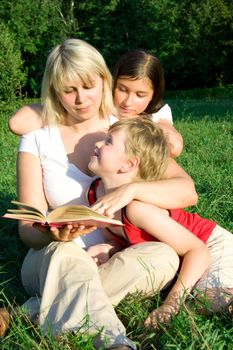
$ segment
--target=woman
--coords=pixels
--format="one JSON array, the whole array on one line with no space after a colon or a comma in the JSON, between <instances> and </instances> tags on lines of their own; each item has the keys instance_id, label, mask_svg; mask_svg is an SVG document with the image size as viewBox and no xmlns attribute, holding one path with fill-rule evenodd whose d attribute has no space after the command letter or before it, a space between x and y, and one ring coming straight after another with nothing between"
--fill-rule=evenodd
<instances>
[{"instance_id":1,"label":"woman","mask_svg":"<svg viewBox=\"0 0 233 350\"><path fill-rule=\"evenodd\" d=\"M30 319L38 321L44 334L50 330L54 335L79 330L82 326L90 333L102 330L95 338L95 347L106 346L103 339L107 339L109 348L125 349L136 348L125 335L125 329L115 313L112 304L117 304L128 293L139 289L148 293L153 288L160 290L172 280L178 267L178 256L170 247L153 242L148 245L139 245L137 250L129 248L118 253L110 259L108 263L98 267L86 251L90 245L103 242L103 237L98 230L89 235L78 237L83 232L87 233L94 228L73 227L69 225L63 229L51 228L50 230L23 222L19 226L20 237L30 249L24 261L22 269L22 282L26 291L31 297L24 307ZM100 53L87 43L77 39L69 39L54 48L48 58L42 84L43 114L43 121L47 126L24 136L19 146L18 165L18 200L45 210L70 203L87 205L86 192L94 178L88 168L89 159L96 142L103 137L114 118L109 116L113 109L111 95L111 76ZM133 183L117 190L112 197L103 197L98 203L99 210L109 215L130 202L134 198L156 204L162 207L177 207L195 204L196 194L193 183L189 176L173 160L165 176L161 181ZM155 276L153 285L147 284L150 276ZM84 321L88 313L89 323ZM182 194L178 189L182 185Z\"/></svg>"}]
</instances>

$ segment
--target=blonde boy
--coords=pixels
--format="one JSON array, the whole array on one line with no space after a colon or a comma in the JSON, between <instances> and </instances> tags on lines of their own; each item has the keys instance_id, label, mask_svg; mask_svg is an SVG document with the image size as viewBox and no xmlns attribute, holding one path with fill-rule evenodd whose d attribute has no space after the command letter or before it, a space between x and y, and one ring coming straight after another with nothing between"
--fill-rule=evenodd
<instances>
[{"instance_id":1,"label":"blonde boy","mask_svg":"<svg viewBox=\"0 0 233 350\"><path fill-rule=\"evenodd\" d=\"M88 252L94 259L98 265L105 263L115 253L123 247L150 241L160 241L172 247L182 259L179 276L162 306L152 312L145 321L145 326L157 327L157 321L169 323L172 316L180 310L180 301L189 294L194 287L205 294L213 311L223 310L232 301L233 287L233 259L232 255L233 243L233 235L213 222L202 218L196 214L192 214L179 209L171 209L165 210L150 204L141 202L133 199L125 208L115 214L115 218L123 220L124 227L112 228L108 230L109 243L90 247ZM119 121L110 127L107 137L102 141L96 143L94 154L91 158L88 168L101 178L93 183L91 189L97 198L131 181L151 180L163 178L169 163L169 145L162 131L148 118L137 118Z\"/></svg>"}]
</instances>

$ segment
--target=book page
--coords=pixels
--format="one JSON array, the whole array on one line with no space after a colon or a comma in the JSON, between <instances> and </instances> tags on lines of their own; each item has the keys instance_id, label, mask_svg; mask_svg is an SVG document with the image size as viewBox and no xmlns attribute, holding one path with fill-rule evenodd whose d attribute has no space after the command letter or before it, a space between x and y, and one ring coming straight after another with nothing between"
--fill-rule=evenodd
<instances>
[{"instance_id":1,"label":"book page","mask_svg":"<svg viewBox=\"0 0 233 350\"><path fill-rule=\"evenodd\" d=\"M21 207L26 210L24 211L29 211L40 214L39 216L41 217L45 217L46 216L44 212L43 214L43 211L37 208L24 203L12 200L11 203L19 207ZM15 209L10 209L7 211L13 210ZM17 209L17 211L20 210L22 209Z\"/></svg>"},{"instance_id":2,"label":"book page","mask_svg":"<svg viewBox=\"0 0 233 350\"><path fill-rule=\"evenodd\" d=\"M82 221L85 225L85 221L89 221L89 222L93 221L92 225L95 225L96 222L102 222L111 223L117 225L123 225L120 221L109 218L94 211L91 208L80 205L78 206L67 206L59 207L50 212L47 216L47 222L50 223L68 222L73 223L71 222Z\"/></svg>"}]
</instances>

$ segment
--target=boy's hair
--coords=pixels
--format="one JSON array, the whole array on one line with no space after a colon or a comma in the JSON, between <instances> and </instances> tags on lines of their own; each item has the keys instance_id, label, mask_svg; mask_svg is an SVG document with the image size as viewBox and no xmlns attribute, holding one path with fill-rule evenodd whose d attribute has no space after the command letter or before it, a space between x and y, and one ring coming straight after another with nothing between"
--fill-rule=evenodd
<instances>
[{"instance_id":1,"label":"boy's hair","mask_svg":"<svg viewBox=\"0 0 233 350\"><path fill-rule=\"evenodd\" d=\"M148 78L151 82L154 92L152 99L144 112L149 113L153 113L158 111L163 105L163 98L165 90L165 86L164 71L161 63L158 58L148 52L141 50L132 50L134 51L129 51L121 55L114 68L113 73L114 84L113 88L113 92L114 92L118 78L124 78L128 79L133 80L144 78Z\"/></svg>"},{"instance_id":2,"label":"boy's hair","mask_svg":"<svg viewBox=\"0 0 233 350\"><path fill-rule=\"evenodd\" d=\"M157 180L161 178L165 171L168 165L170 152L168 142L162 130L151 120L147 117L140 117L121 120L110 126L109 133L123 129L125 132L125 152L128 159L138 156L140 160L139 166L138 177L143 180Z\"/></svg>"},{"instance_id":3,"label":"boy's hair","mask_svg":"<svg viewBox=\"0 0 233 350\"><path fill-rule=\"evenodd\" d=\"M112 77L102 55L92 46L83 40L77 39L67 39L61 44L55 47L51 52L47 59L46 66L43 78L41 95L44 106L43 111L43 118L47 124L51 124L64 123L65 119L65 111L59 100L58 93L63 90L65 80L74 80L78 77L89 87L91 83L91 74L97 74L102 78L103 82L102 102L100 108L100 115L104 118L113 113L114 109L112 97Z\"/></svg>"}]
</instances>

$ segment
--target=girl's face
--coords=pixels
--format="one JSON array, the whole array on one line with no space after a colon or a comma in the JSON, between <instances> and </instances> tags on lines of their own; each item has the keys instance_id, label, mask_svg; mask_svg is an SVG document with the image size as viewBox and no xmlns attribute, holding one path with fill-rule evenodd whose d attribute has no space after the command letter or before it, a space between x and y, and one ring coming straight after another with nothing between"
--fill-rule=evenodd
<instances>
[{"instance_id":1,"label":"girl's face","mask_svg":"<svg viewBox=\"0 0 233 350\"><path fill-rule=\"evenodd\" d=\"M144 78L133 80L129 80L131 79L124 77L120 77L122 78L118 78L114 92L114 103L117 110L119 119L127 118L131 118L135 117L145 111L145 110L152 99L154 92L152 84L149 78Z\"/></svg>"},{"instance_id":2,"label":"girl's face","mask_svg":"<svg viewBox=\"0 0 233 350\"><path fill-rule=\"evenodd\" d=\"M89 84L85 84L78 76L73 82L68 80L64 82L63 90L58 94L60 102L64 108L67 112L67 116L69 120L75 122L79 122L91 119L94 117L99 117L99 111L102 99L102 95L103 85L102 78L96 74L91 75L91 81Z\"/></svg>"}]
</instances>

